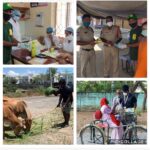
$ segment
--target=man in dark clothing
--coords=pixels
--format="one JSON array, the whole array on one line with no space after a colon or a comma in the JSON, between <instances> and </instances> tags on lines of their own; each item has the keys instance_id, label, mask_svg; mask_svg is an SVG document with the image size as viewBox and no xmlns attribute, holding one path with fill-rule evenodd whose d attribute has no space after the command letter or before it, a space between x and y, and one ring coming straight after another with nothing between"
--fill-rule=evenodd
<instances>
[{"instance_id":1,"label":"man in dark clothing","mask_svg":"<svg viewBox=\"0 0 150 150\"><path fill-rule=\"evenodd\" d=\"M11 62L11 56L12 46L17 46L18 42L13 36L13 33L12 26L8 21L10 20L12 13L12 9L13 9L11 5L7 3L4 3L3 6L3 64L10 64Z\"/></svg>"},{"instance_id":2,"label":"man in dark clothing","mask_svg":"<svg viewBox=\"0 0 150 150\"><path fill-rule=\"evenodd\" d=\"M61 127L65 127L69 125L70 115L71 107L73 100L73 96L72 94L73 90L73 86L68 86L66 85L66 81L63 77L61 80L60 78L59 85L59 90L54 93L56 95L60 94L59 99L59 101L57 107L62 107L62 112L64 117L64 121L61 125Z\"/></svg>"},{"instance_id":3,"label":"man in dark clothing","mask_svg":"<svg viewBox=\"0 0 150 150\"><path fill-rule=\"evenodd\" d=\"M137 63L138 55L139 40L139 36L140 36L142 31L142 27L138 26L137 20L138 20L137 16L134 14L132 14L128 16L128 18L129 24L131 28L130 33L129 44L126 45L129 47L129 53L131 61L133 67L133 71L135 71Z\"/></svg>"},{"instance_id":4,"label":"man in dark clothing","mask_svg":"<svg viewBox=\"0 0 150 150\"><path fill-rule=\"evenodd\" d=\"M125 112L123 116L121 117L123 118L122 121L123 125L126 125L131 123L134 122L136 123L136 119L134 113L131 111L132 112L128 111L130 112L126 111L128 112L125 111L130 108L135 110L137 106L137 100L134 94L130 93L129 90L129 86L127 85L123 85L122 89L123 93L122 98L122 103L121 101L122 107L123 107ZM127 127L124 127L124 131L126 128Z\"/></svg>"},{"instance_id":5,"label":"man in dark clothing","mask_svg":"<svg viewBox=\"0 0 150 150\"><path fill-rule=\"evenodd\" d=\"M135 96L133 94L129 93L129 86L127 85L123 85L122 89L123 93L122 100L123 98L122 102L122 106L125 108L134 108L134 111L136 109L137 105L137 100Z\"/></svg>"}]
</instances>

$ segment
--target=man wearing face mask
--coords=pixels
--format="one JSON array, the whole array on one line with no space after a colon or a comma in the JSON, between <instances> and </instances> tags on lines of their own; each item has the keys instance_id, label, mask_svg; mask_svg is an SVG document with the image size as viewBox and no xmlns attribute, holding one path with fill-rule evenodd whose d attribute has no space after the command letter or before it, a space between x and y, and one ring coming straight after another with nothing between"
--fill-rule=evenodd
<instances>
[{"instance_id":1,"label":"man wearing face mask","mask_svg":"<svg viewBox=\"0 0 150 150\"><path fill-rule=\"evenodd\" d=\"M13 36L13 30L12 25L8 22L10 19L12 14L12 10L13 10L11 5L7 3L3 3L3 64L10 64L11 62L11 54L12 46L17 46L18 42Z\"/></svg>"},{"instance_id":2,"label":"man wearing face mask","mask_svg":"<svg viewBox=\"0 0 150 150\"><path fill-rule=\"evenodd\" d=\"M112 16L107 16L106 18L106 22L107 26L103 27L102 31L101 32L101 36L100 34L101 39L104 44L103 56L104 58L104 77L110 77L111 67L112 69L112 76L115 77L119 77L119 49L114 46L114 44L117 44L122 40L120 28L118 26L114 25L113 24L113 20Z\"/></svg>"},{"instance_id":3,"label":"man wearing face mask","mask_svg":"<svg viewBox=\"0 0 150 150\"><path fill-rule=\"evenodd\" d=\"M43 36L39 37L43 39L43 41L39 43L41 43L41 44L45 45L47 49L48 49L52 47L57 47L59 44L59 39L55 36L53 32L54 32L52 27L48 27L46 30L47 34L45 37L41 37Z\"/></svg>"},{"instance_id":4,"label":"man wearing face mask","mask_svg":"<svg viewBox=\"0 0 150 150\"><path fill-rule=\"evenodd\" d=\"M120 89L117 89L116 91L116 95L112 100L112 107L111 108L113 113L114 111L114 114L120 113L122 110L123 109L121 104L122 102L122 98L121 97L122 93Z\"/></svg>"},{"instance_id":5,"label":"man wearing face mask","mask_svg":"<svg viewBox=\"0 0 150 150\"><path fill-rule=\"evenodd\" d=\"M137 19L138 19L136 15L134 14L132 14L128 16L128 18L129 24L131 28L130 33L129 43L127 45L129 48L129 53L131 61L131 64L133 69L133 73L134 73L136 68L138 56L138 52L139 40L139 36L141 35L142 29L139 25L138 27Z\"/></svg>"},{"instance_id":6,"label":"man wearing face mask","mask_svg":"<svg viewBox=\"0 0 150 150\"><path fill-rule=\"evenodd\" d=\"M84 14L82 17L82 19L83 25L78 28L77 31L77 45L80 45L80 56L81 72L81 77L96 77L96 57L94 49L95 41L94 36L94 32L92 28L90 27L91 17L89 14ZM89 74L86 73L88 72Z\"/></svg>"},{"instance_id":7,"label":"man wearing face mask","mask_svg":"<svg viewBox=\"0 0 150 150\"><path fill-rule=\"evenodd\" d=\"M63 49L64 51L69 53L72 54L73 54L73 29L71 27L67 27L65 30L65 36L66 36L63 43Z\"/></svg>"},{"instance_id":8,"label":"man wearing face mask","mask_svg":"<svg viewBox=\"0 0 150 150\"><path fill-rule=\"evenodd\" d=\"M126 109L127 108L134 108L134 111L136 109L137 105L137 100L135 96L129 92L129 86L127 85L123 85L122 89L123 93L122 98L123 99L122 102L122 107Z\"/></svg>"},{"instance_id":9,"label":"man wearing face mask","mask_svg":"<svg viewBox=\"0 0 150 150\"><path fill-rule=\"evenodd\" d=\"M13 30L13 36L16 40L21 41L21 35L20 30L20 26L18 21L20 20L21 14L19 10L13 10L12 13L12 18L8 21L12 24Z\"/></svg>"},{"instance_id":10,"label":"man wearing face mask","mask_svg":"<svg viewBox=\"0 0 150 150\"><path fill-rule=\"evenodd\" d=\"M140 38L139 46L138 51L138 57L137 66L135 74L135 76L133 77L138 78L143 78L147 77L147 22L145 22L144 24L143 22L142 28L142 32Z\"/></svg>"}]
</instances>

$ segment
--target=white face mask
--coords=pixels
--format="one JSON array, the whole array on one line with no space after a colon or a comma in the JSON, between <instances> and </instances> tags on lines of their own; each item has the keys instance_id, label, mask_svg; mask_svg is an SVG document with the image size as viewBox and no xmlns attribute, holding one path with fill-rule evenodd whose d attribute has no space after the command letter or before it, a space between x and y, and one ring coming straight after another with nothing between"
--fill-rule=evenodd
<instances>
[{"instance_id":1,"label":"white face mask","mask_svg":"<svg viewBox=\"0 0 150 150\"><path fill-rule=\"evenodd\" d=\"M145 29L146 30L142 30L141 34L145 37L147 37L147 30Z\"/></svg>"},{"instance_id":2,"label":"white face mask","mask_svg":"<svg viewBox=\"0 0 150 150\"><path fill-rule=\"evenodd\" d=\"M66 40L71 41L73 40L73 36L72 35L68 35L66 38Z\"/></svg>"},{"instance_id":3,"label":"white face mask","mask_svg":"<svg viewBox=\"0 0 150 150\"><path fill-rule=\"evenodd\" d=\"M123 95L126 96L127 96L127 93L123 92Z\"/></svg>"},{"instance_id":4,"label":"white face mask","mask_svg":"<svg viewBox=\"0 0 150 150\"><path fill-rule=\"evenodd\" d=\"M110 27L112 27L113 23L114 22L107 22L107 26Z\"/></svg>"},{"instance_id":5,"label":"white face mask","mask_svg":"<svg viewBox=\"0 0 150 150\"><path fill-rule=\"evenodd\" d=\"M15 16L12 18L16 21L19 21L20 19L20 17L19 16Z\"/></svg>"}]
</instances>

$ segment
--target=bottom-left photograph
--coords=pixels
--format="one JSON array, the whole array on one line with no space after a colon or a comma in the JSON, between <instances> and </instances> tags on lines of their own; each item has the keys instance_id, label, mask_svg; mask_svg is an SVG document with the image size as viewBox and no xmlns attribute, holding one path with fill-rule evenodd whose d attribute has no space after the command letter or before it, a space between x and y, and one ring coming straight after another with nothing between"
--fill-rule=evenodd
<instances>
[{"instance_id":1,"label":"bottom-left photograph","mask_svg":"<svg viewBox=\"0 0 150 150\"><path fill-rule=\"evenodd\" d=\"M62 68L53 68L45 67L41 68L33 67L15 67L8 67L3 69L3 144L37 144L73 144L73 82L74 79L73 74L73 68Z\"/></svg>"}]
</instances>

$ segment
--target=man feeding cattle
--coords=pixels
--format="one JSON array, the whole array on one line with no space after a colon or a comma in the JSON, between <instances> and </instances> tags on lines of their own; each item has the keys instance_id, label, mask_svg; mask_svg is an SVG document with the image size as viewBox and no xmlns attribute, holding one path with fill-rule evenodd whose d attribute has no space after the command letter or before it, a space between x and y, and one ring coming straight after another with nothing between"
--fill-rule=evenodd
<instances>
[{"instance_id":1,"label":"man feeding cattle","mask_svg":"<svg viewBox=\"0 0 150 150\"><path fill-rule=\"evenodd\" d=\"M64 122L60 124L61 127L65 127L69 126L70 115L71 107L73 100L72 91L73 93L73 86L67 86L66 84L66 80L63 78L61 78L59 82L59 87L58 91L55 91L54 94L56 97L59 93L60 94L59 97L59 101L57 107L61 107L62 109L63 116L64 118Z\"/></svg>"}]
</instances>

